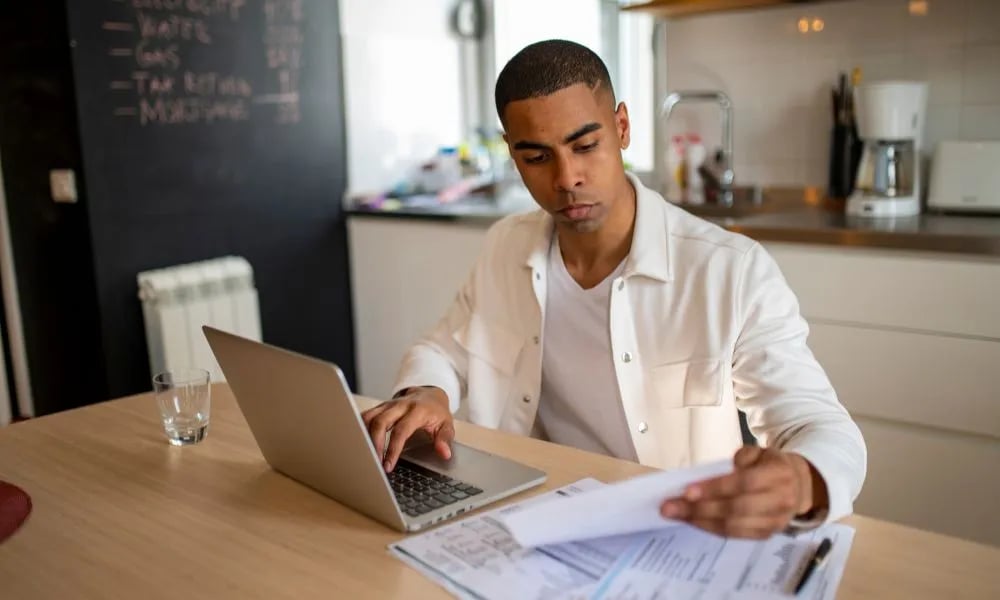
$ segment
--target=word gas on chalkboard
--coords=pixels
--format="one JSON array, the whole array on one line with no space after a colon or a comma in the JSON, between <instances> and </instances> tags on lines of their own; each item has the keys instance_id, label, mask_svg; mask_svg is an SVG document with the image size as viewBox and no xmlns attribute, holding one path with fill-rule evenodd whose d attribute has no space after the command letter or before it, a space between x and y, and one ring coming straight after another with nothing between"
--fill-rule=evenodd
<instances>
[{"instance_id":1,"label":"word gas on chalkboard","mask_svg":"<svg viewBox=\"0 0 1000 600\"><path fill-rule=\"evenodd\" d=\"M305 62L303 50L305 43L303 0L119 0L116 18L106 18L101 25L111 43L107 53L116 74L107 86L116 104L112 110L115 117L132 120L141 126L236 122L252 120L257 113L272 113L274 124L295 124L301 120L300 109L299 76Z\"/></svg>"}]
</instances>

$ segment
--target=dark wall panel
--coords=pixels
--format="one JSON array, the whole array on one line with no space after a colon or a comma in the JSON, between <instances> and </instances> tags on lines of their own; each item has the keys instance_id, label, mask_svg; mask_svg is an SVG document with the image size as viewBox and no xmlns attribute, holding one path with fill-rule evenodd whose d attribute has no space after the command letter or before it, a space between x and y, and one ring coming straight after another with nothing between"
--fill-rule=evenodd
<instances>
[{"instance_id":1,"label":"dark wall panel","mask_svg":"<svg viewBox=\"0 0 1000 600\"><path fill-rule=\"evenodd\" d=\"M63 0L35 0L31 2L5 3L0 11L0 153L27 354L36 413L42 414L91 403L107 398L87 209L87 199L83 186L70 49ZM76 170L80 199L77 204L55 204L50 197L49 170L59 168Z\"/></svg>"},{"instance_id":2,"label":"dark wall panel","mask_svg":"<svg viewBox=\"0 0 1000 600\"><path fill-rule=\"evenodd\" d=\"M272 0L187 3L138 0L130 3L73 2L69 8L84 157L87 172L97 282L111 394L121 394L147 389L149 376L135 277L139 271L227 254L245 255L255 269L265 340L337 362L354 379L345 231L339 203L346 183L337 6L335 2Z\"/></svg>"},{"instance_id":3,"label":"dark wall panel","mask_svg":"<svg viewBox=\"0 0 1000 600\"><path fill-rule=\"evenodd\" d=\"M337 2L316 0L130 0L126 2L43 0L4 5L0 22L0 147L36 403L40 414L150 389L147 351L135 276L139 271L230 254L245 256L255 269L265 341L338 362L353 385L354 375L346 232L340 205L345 185L344 126ZM54 168L76 168L81 199L77 205L56 205L49 199L48 170Z\"/></svg>"}]
</instances>

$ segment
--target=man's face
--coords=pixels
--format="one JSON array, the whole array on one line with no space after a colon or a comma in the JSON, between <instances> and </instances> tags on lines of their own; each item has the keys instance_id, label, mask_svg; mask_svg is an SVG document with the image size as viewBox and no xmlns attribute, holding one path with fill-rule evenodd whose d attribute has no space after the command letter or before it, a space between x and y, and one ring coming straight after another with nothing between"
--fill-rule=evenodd
<instances>
[{"instance_id":1,"label":"man's face","mask_svg":"<svg viewBox=\"0 0 1000 600\"><path fill-rule=\"evenodd\" d=\"M557 226L584 233L598 230L619 202L625 202L625 180L621 152L629 144L629 123L626 107L621 103L615 110L609 91L593 89L580 82L547 96L511 102L505 108L505 138L516 165L529 191L537 203L554 217Z\"/></svg>"}]
</instances>

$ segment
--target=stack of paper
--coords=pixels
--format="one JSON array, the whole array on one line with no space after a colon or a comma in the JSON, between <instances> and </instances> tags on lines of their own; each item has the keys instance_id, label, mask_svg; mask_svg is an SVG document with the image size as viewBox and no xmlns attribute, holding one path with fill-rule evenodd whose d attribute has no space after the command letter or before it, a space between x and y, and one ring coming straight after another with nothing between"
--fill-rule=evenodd
<instances>
[{"instance_id":1,"label":"stack of paper","mask_svg":"<svg viewBox=\"0 0 1000 600\"><path fill-rule=\"evenodd\" d=\"M709 598L760 600L790 597L807 559L824 536L833 539L833 548L825 566L812 577L800 597L821 600L833 599L853 540L853 529L835 524L793 538L779 534L765 541L733 540L715 536L687 525L648 514L650 493L660 499L677 494L675 486L704 478L726 467L710 465L683 472L660 473L608 487L590 478L535 498L449 524L391 545L390 552L460 598L495 599L520 598L602 599ZM596 499L603 503L598 511L579 513ZM593 538L594 532L619 534Z\"/></svg>"}]
</instances>

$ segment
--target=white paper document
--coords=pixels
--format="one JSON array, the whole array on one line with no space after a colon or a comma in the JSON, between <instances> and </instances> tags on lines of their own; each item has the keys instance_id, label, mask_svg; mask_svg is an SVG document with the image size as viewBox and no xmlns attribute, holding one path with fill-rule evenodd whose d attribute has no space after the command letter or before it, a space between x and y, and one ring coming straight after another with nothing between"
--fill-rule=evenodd
<instances>
[{"instance_id":1,"label":"white paper document","mask_svg":"<svg viewBox=\"0 0 1000 600\"><path fill-rule=\"evenodd\" d=\"M794 598L834 600L853 539L853 528L835 524L795 537L777 535L763 541L724 539L679 522L664 527L664 519L655 520L656 529L598 538L589 537L590 523L600 516L598 510L586 515L574 507L576 540L527 548L518 543L502 523L548 506L545 514L553 515L589 496L601 497L613 487L589 478L560 489L500 509L467 518L389 545L393 554L459 598L479 599L638 600L669 599L776 600ZM811 553L825 536L834 542L825 565L816 571L798 597L791 594ZM719 464L686 476L702 479L724 471ZM629 517L628 528L644 521Z\"/></svg>"},{"instance_id":2,"label":"white paper document","mask_svg":"<svg viewBox=\"0 0 1000 600\"><path fill-rule=\"evenodd\" d=\"M842 575L855 531L848 526L833 524L795 537L776 535L764 541L726 539L686 526L663 529L634 545L605 575L589 598L604 600L650 600L663 598L701 600L779 600L789 598L819 600L833 600ZM814 572L798 597L793 594L807 561L824 537L829 537L834 543L825 565Z\"/></svg>"},{"instance_id":3,"label":"white paper document","mask_svg":"<svg viewBox=\"0 0 1000 600\"><path fill-rule=\"evenodd\" d=\"M555 491L540 495L527 501L475 516L403 540L390 546L390 551L399 558L461 598L504 599L547 599L569 594L577 590L592 589L605 573L634 543L634 536L614 537L587 543L570 543L538 549L523 548L509 535L497 518L547 500L561 502L575 495L599 488L605 484L592 479L585 479Z\"/></svg>"},{"instance_id":4,"label":"white paper document","mask_svg":"<svg viewBox=\"0 0 1000 600\"><path fill-rule=\"evenodd\" d=\"M727 474L733 471L732 460L725 460L683 469L658 472L638 477L557 502L539 502L523 509L502 516L501 520L520 545L530 547L659 529L680 523L660 516L660 506L667 498L680 496L689 484Z\"/></svg>"}]
</instances>

